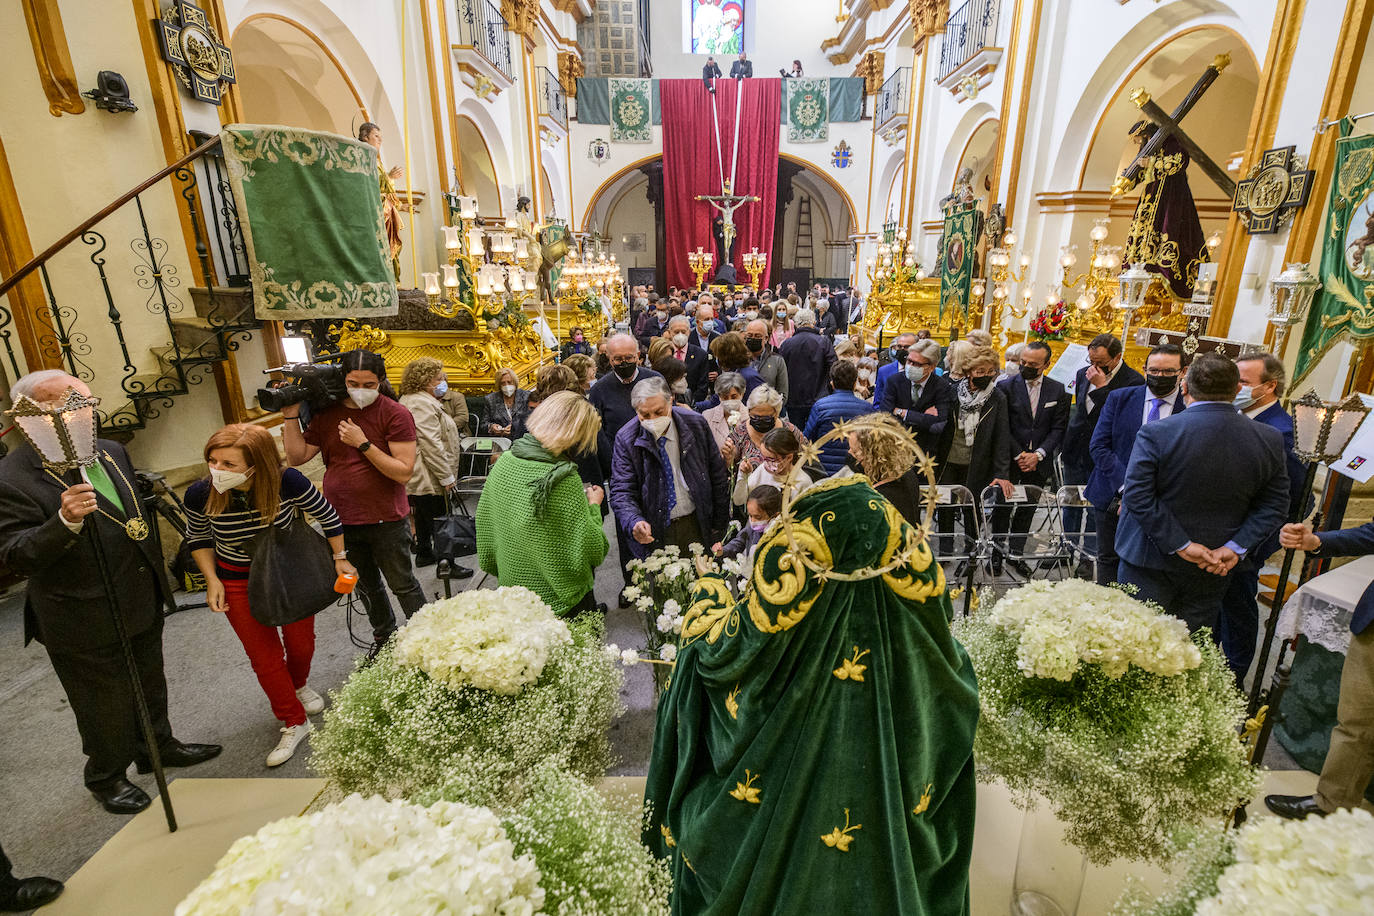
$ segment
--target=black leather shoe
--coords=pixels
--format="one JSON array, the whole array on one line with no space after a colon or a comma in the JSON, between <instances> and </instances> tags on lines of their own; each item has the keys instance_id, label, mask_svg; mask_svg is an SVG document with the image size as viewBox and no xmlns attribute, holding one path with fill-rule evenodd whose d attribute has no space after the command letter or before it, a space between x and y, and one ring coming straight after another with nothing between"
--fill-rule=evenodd
<instances>
[{"instance_id":1,"label":"black leather shoe","mask_svg":"<svg viewBox=\"0 0 1374 916\"><path fill-rule=\"evenodd\" d=\"M122 776L99 784L88 786L89 790L107 811L114 814L131 815L137 813L151 806L151 798L141 789Z\"/></svg>"},{"instance_id":2,"label":"black leather shoe","mask_svg":"<svg viewBox=\"0 0 1374 916\"><path fill-rule=\"evenodd\" d=\"M0 891L0 912L23 912L43 906L55 900L64 890L63 883L50 878L38 876L18 880L10 891Z\"/></svg>"},{"instance_id":3,"label":"black leather shoe","mask_svg":"<svg viewBox=\"0 0 1374 916\"><path fill-rule=\"evenodd\" d=\"M416 550L414 558L414 564L416 568L421 568L437 564L437 558L430 550Z\"/></svg>"},{"instance_id":4,"label":"black leather shoe","mask_svg":"<svg viewBox=\"0 0 1374 916\"><path fill-rule=\"evenodd\" d=\"M1007 560L1007 565L1020 576L1029 581L1033 576L1033 571L1026 561L1018 559Z\"/></svg>"},{"instance_id":5,"label":"black leather shoe","mask_svg":"<svg viewBox=\"0 0 1374 916\"><path fill-rule=\"evenodd\" d=\"M466 579L470 578L475 574L472 568L454 564L451 574L451 578L458 579Z\"/></svg>"},{"instance_id":6,"label":"black leather shoe","mask_svg":"<svg viewBox=\"0 0 1374 916\"><path fill-rule=\"evenodd\" d=\"M222 751L222 746L214 744L189 744L177 741L160 750L160 760L164 768L193 766L217 757ZM148 774L152 772L151 761L139 758L136 762L137 773Z\"/></svg>"},{"instance_id":7,"label":"black leather shoe","mask_svg":"<svg viewBox=\"0 0 1374 916\"><path fill-rule=\"evenodd\" d=\"M1314 796L1296 796L1270 795L1265 797L1265 804L1273 813L1284 818L1300 820L1312 815L1324 817L1328 814L1318 806Z\"/></svg>"}]
</instances>

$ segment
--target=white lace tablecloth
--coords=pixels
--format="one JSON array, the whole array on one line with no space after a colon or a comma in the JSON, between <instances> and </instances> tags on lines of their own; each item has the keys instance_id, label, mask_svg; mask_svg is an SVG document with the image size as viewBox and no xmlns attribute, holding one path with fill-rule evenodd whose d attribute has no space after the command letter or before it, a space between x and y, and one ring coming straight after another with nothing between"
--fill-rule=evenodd
<instances>
[{"instance_id":1,"label":"white lace tablecloth","mask_svg":"<svg viewBox=\"0 0 1374 916\"><path fill-rule=\"evenodd\" d=\"M1291 596L1282 610L1277 629L1278 638L1290 638L1300 633L1313 643L1340 654L1346 654L1351 637L1350 625L1355 605L1374 577L1374 555L1362 557L1308 581Z\"/></svg>"}]
</instances>

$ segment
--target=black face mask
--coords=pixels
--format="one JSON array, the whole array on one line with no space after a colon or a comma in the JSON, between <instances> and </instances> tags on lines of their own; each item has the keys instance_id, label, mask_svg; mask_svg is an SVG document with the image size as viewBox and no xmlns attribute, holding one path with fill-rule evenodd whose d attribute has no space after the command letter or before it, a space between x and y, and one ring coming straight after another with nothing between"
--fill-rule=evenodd
<instances>
[{"instance_id":1,"label":"black face mask","mask_svg":"<svg viewBox=\"0 0 1374 916\"><path fill-rule=\"evenodd\" d=\"M757 353L762 351L764 342L762 338L756 338L750 337L745 339L747 348L752 352Z\"/></svg>"},{"instance_id":2,"label":"black face mask","mask_svg":"<svg viewBox=\"0 0 1374 916\"><path fill-rule=\"evenodd\" d=\"M1042 370L1039 368L1035 368L1022 365L1019 370L1022 378L1027 381L1033 381L1040 377Z\"/></svg>"},{"instance_id":3,"label":"black face mask","mask_svg":"<svg viewBox=\"0 0 1374 916\"><path fill-rule=\"evenodd\" d=\"M617 377L623 381L627 381L633 378L639 369L636 363L618 363L613 365L612 368Z\"/></svg>"},{"instance_id":4,"label":"black face mask","mask_svg":"<svg viewBox=\"0 0 1374 916\"><path fill-rule=\"evenodd\" d=\"M985 389L990 385L993 380L993 376L970 376L969 381L972 387L979 390Z\"/></svg>"},{"instance_id":5,"label":"black face mask","mask_svg":"<svg viewBox=\"0 0 1374 916\"><path fill-rule=\"evenodd\" d=\"M1151 393L1158 397L1162 397L1171 393L1177 385L1177 376L1165 376L1146 372L1146 384Z\"/></svg>"},{"instance_id":6,"label":"black face mask","mask_svg":"<svg viewBox=\"0 0 1374 916\"><path fill-rule=\"evenodd\" d=\"M908 353L908 348L894 346L889 348L889 353L892 359L900 363L905 363Z\"/></svg>"},{"instance_id":7,"label":"black face mask","mask_svg":"<svg viewBox=\"0 0 1374 916\"><path fill-rule=\"evenodd\" d=\"M766 433L774 429L777 423L777 418L773 416L750 416L749 421L752 428L761 433Z\"/></svg>"}]
</instances>

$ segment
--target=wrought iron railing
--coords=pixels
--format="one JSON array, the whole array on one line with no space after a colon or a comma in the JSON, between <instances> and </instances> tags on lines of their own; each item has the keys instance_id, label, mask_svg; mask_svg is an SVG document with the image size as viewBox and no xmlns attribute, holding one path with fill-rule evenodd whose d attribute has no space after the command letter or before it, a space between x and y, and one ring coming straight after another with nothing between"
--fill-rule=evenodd
<instances>
[{"instance_id":1,"label":"wrought iron railing","mask_svg":"<svg viewBox=\"0 0 1374 916\"><path fill-rule=\"evenodd\" d=\"M473 47L510 79L514 79L515 74L508 25L499 8L489 0L457 0L457 7L459 26L459 44Z\"/></svg>"},{"instance_id":2,"label":"wrought iron railing","mask_svg":"<svg viewBox=\"0 0 1374 916\"><path fill-rule=\"evenodd\" d=\"M969 0L949 17L941 45L941 56L936 82L942 81L995 40L997 20L1000 0Z\"/></svg>"},{"instance_id":3,"label":"wrought iron railing","mask_svg":"<svg viewBox=\"0 0 1374 916\"><path fill-rule=\"evenodd\" d=\"M105 404L98 414L105 433L137 431L203 378L260 325L254 317L248 284L248 265L237 212L223 166L219 138L196 133L197 148L96 212L41 253L0 281L0 358L10 379L40 368L57 366L88 383ZM27 302L15 288L36 278L44 303L26 308L31 344L16 351L14 310ZM178 257L166 239L182 238L180 210L193 232L195 261ZM109 242L118 235L128 236L127 251ZM189 314L183 293L193 298L195 315Z\"/></svg>"},{"instance_id":4,"label":"wrought iron railing","mask_svg":"<svg viewBox=\"0 0 1374 916\"><path fill-rule=\"evenodd\" d=\"M568 124L567 98L563 88L556 75L546 67L540 66L538 70L539 111L541 115L547 115L566 130Z\"/></svg>"},{"instance_id":5,"label":"wrought iron railing","mask_svg":"<svg viewBox=\"0 0 1374 916\"><path fill-rule=\"evenodd\" d=\"M891 121L907 115L910 91L911 67L900 67L885 81L875 100L875 121L879 130Z\"/></svg>"}]
</instances>

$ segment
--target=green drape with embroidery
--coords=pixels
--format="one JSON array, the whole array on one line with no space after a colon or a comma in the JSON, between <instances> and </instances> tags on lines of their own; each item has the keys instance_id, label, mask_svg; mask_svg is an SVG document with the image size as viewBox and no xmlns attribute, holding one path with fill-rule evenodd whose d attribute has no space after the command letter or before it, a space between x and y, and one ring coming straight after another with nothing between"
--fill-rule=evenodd
<instances>
[{"instance_id":1,"label":"green drape with embroidery","mask_svg":"<svg viewBox=\"0 0 1374 916\"><path fill-rule=\"evenodd\" d=\"M745 599L735 604L720 576L703 577L685 619L677 665L661 702L646 792L652 811L644 839L657 855L671 859L676 914L887 913L919 916L967 913L975 799L972 745L978 714L977 688L969 658L950 633L950 607L943 575L924 542L910 561L879 577L852 582L823 579L791 559L786 534L776 525L762 539ZM921 537L861 476L820 483L795 503L794 537L809 554L842 573L885 567Z\"/></svg>"}]
</instances>

